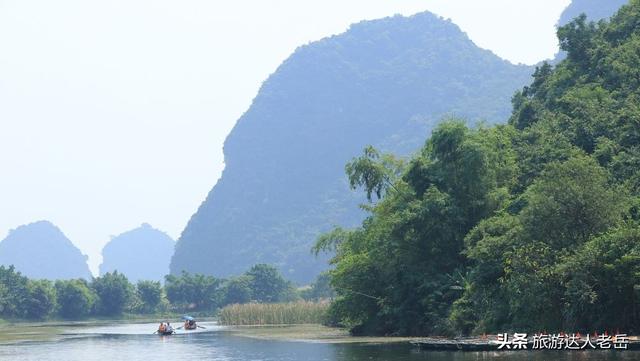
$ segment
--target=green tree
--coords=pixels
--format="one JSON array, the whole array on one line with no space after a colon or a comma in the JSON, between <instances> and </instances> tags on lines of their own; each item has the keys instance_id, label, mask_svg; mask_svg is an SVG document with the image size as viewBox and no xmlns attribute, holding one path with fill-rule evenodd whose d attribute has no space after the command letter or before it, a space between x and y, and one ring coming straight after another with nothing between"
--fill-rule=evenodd
<instances>
[{"instance_id":1,"label":"green tree","mask_svg":"<svg viewBox=\"0 0 640 361\"><path fill-rule=\"evenodd\" d=\"M596 24L587 21L585 13L580 15L580 16L564 26L558 29L558 37L560 41L560 48L568 53L568 58L573 62L581 64L590 59L589 52L593 50L594 46L594 40L596 33Z\"/></svg>"},{"instance_id":2,"label":"green tree","mask_svg":"<svg viewBox=\"0 0 640 361\"><path fill-rule=\"evenodd\" d=\"M39 320L45 319L54 312L57 304L56 292L53 283L47 280L29 280L27 286L29 296L25 305L25 313L27 318Z\"/></svg>"},{"instance_id":3,"label":"green tree","mask_svg":"<svg viewBox=\"0 0 640 361\"><path fill-rule=\"evenodd\" d=\"M572 158L564 162L554 162L549 164L541 176L527 191L524 196L526 206L520 215L527 239L543 241L557 250L582 244L593 236L606 230L617 223L628 209L625 204L626 194L622 188L610 183L608 173L593 158L581 156Z\"/></svg>"},{"instance_id":4,"label":"green tree","mask_svg":"<svg viewBox=\"0 0 640 361\"><path fill-rule=\"evenodd\" d=\"M558 272L562 277L562 281L566 286L564 293L566 305L563 310L565 324L573 329L584 331L595 329L608 330L637 330L640 323L640 311L637 306L640 301L640 225L633 223L628 223L590 240L576 253L558 265Z\"/></svg>"},{"instance_id":5,"label":"green tree","mask_svg":"<svg viewBox=\"0 0 640 361\"><path fill-rule=\"evenodd\" d=\"M15 270L13 266L6 267L4 266L0 266L0 281L2 298L0 296L0 314L4 317L10 318L23 317L25 316L25 311L24 307L29 297L28 286L27 288L28 279Z\"/></svg>"},{"instance_id":6,"label":"green tree","mask_svg":"<svg viewBox=\"0 0 640 361\"><path fill-rule=\"evenodd\" d=\"M233 277L227 281L224 287L224 304L241 304L250 302L253 299L252 294L251 283L252 279L248 276L244 275L243 276Z\"/></svg>"},{"instance_id":7,"label":"green tree","mask_svg":"<svg viewBox=\"0 0 640 361\"><path fill-rule=\"evenodd\" d=\"M86 281L81 279L74 280L59 280L55 282L55 288L58 304L58 312L63 318L76 319L82 318L90 314L96 301L97 297Z\"/></svg>"},{"instance_id":8,"label":"green tree","mask_svg":"<svg viewBox=\"0 0 640 361\"><path fill-rule=\"evenodd\" d=\"M256 264L248 271L244 274L248 277L252 296L255 301L263 303L272 303L286 300L290 294L289 290L291 286L280 274L276 268L270 265L264 264Z\"/></svg>"},{"instance_id":9,"label":"green tree","mask_svg":"<svg viewBox=\"0 0 640 361\"><path fill-rule=\"evenodd\" d=\"M134 294L134 288L124 275L115 271L111 273L107 273L100 277L94 279L92 283L92 287L95 291L98 297L98 313L102 315L113 316L122 314L131 301Z\"/></svg>"},{"instance_id":10,"label":"green tree","mask_svg":"<svg viewBox=\"0 0 640 361\"><path fill-rule=\"evenodd\" d=\"M565 273L560 270L565 258L578 250L589 240L617 224L628 209L624 190L610 183L607 172L591 158L579 155L564 162L551 162L516 203L522 203L517 214L502 213L480 224L467 237L467 255L476 263L472 273L473 284L471 292L465 293L468 299L474 301L477 306L475 314L480 316L482 331L493 331L506 324L512 327L559 330L565 325L563 311L566 307L565 285L561 282Z\"/></svg>"},{"instance_id":11,"label":"green tree","mask_svg":"<svg viewBox=\"0 0 640 361\"><path fill-rule=\"evenodd\" d=\"M190 274L184 271L180 276L168 275L165 278L165 290L168 298L172 305L185 309L206 309L208 310L218 308L222 300L221 280L211 276L207 276L200 274Z\"/></svg>"},{"instance_id":12,"label":"green tree","mask_svg":"<svg viewBox=\"0 0 640 361\"><path fill-rule=\"evenodd\" d=\"M148 313L152 313L156 311L162 300L163 292L162 285L157 281L150 281L140 280L136 286L136 290L138 298L142 304L141 306L142 312Z\"/></svg>"},{"instance_id":13,"label":"green tree","mask_svg":"<svg viewBox=\"0 0 640 361\"><path fill-rule=\"evenodd\" d=\"M367 195L368 200L371 201L374 194L380 199L384 193L390 188L394 188L393 184L399 173L402 168L402 161L395 158L389 154L385 154L381 155L373 146L369 146L364 149L362 156L355 158L345 166L345 171L348 176L351 188L355 189L359 187L363 187Z\"/></svg>"},{"instance_id":14,"label":"green tree","mask_svg":"<svg viewBox=\"0 0 640 361\"><path fill-rule=\"evenodd\" d=\"M371 213L359 229L349 231L337 229L319 238L315 250L335 250L334 269L330 272L332 285L337 293L331 312L335 322L351 328L353 332L417 334L449 332L448 315L452 304L462 293L459 275L464 273L466 261L462 253L465 234L483 218L505 207L509 200L509 189L513 187L517 179L516 154L512 148L513 128L503 127L470 129L462 121L453 119L438 126L421 151L407 163L393 183L394 192L387 192L377 204L367 208Z\"/></svg>"}]
</instances>

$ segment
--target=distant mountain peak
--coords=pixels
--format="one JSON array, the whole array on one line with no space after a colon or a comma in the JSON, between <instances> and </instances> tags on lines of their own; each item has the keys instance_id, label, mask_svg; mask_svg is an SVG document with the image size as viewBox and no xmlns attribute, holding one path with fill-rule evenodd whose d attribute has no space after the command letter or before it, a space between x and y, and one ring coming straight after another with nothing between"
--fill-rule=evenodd
<instances>
[{"instance_id":1,"label":"distant mountain peak","mask_svg":"<svg viewBox=\"0 0 640 361\"><path fill-rule=\"evenodd\" d=\"M60 231L60 229L51 222L47 220L38 220L24 225L20 225L16 228L9 231L10 233L15 231L19 231L25 228L38 229L54 229L58 231Z\"/></svg>"},{"instance_id":2,"label":"distant mountain peak","mask_svg":"<svg viewBox=\"0 0 640 361\"><path fill-rule=\"evenodd\" d=\"M100 275L117 270L133 282L140 280L162 280L169 271L169 263L174 250L175 241L165 233L152 227L149 223L143 223L138 227L111 238L110 242L105 245L102 251L103 261L100 267Z\"/></svg>"},{"instance_id":3,"label":"distant mountain peak","mask_svg":"<svg viewBox=\"0 0 640 361\"><path fill-rule=\"evenodd\" d=\"M0 244L0 265L14 265L18 271L31 278L54 279L91 278L91 274L87 265L87 256L81 253L79 249L69 240L57 226L45 219L17 227L10 231L8 235Z\"/></svg>"}]
</instances>

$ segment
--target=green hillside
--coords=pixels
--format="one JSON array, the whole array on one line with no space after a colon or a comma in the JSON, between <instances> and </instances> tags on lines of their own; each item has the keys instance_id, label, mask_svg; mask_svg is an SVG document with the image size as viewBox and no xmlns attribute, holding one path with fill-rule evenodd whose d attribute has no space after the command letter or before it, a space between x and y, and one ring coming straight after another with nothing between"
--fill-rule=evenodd
<instances>
[{"instance_id":1,"label":"green hillside","mask_svg":"<svg viewBox=\"0 0 640 361\"><path fill-rule=\"evenodd\" d=\"M351 327L354 332L389 334L449 334L515 331L622 332L634 333L640 331L640 314L638 310L640 282L640 67L640 0L633 0L608 22L591 23L580 17L559 29L558 36L567 58L554 68L546 63L536 70L533 81L514 96L514 109L508 125L469 128L461 121L452 120L437 127L418 155L402 165L370 148L346 167L353 185L373 192L369 216L360 227L350 230L338 228L319 239L318 250L336 250L331 280L339 295L332 307L333 321Z\"/></svg>"},{"instance_id":2,"label":"green hillside","mask_svg":"<svg viewBox=\"0 0 640 361\"><path fill-rule=\"evenodd\" d=\"M171 266L172 274L183 270L223 276L241 273L255 263L276 264L287 278L306 284L326 267L326 259L316 259L308 252L316 237L334 225L356 226L365 215L356 206L364 200L357 194L349 192L343 165L369 143L386 150L406 154L417 150L435 124L448 114L463 116L471 122L482 120L492 123L507 120L513 92L527 82L533 69L525 66L515 66L478 47L455 25L426 11L411 17L398 16L355 24L347 32L300 47L264 83L250 108L238 121L225 143L225 169L221 178L188 224L178 242Z\"/></svg>"}]
</instances>

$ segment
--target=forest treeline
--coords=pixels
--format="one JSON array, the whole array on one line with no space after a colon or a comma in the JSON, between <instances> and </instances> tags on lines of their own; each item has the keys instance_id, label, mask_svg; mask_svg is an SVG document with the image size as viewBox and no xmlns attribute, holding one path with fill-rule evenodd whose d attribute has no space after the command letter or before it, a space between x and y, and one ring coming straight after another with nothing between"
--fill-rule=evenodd
<instances>
[{"instance_id":1,"label":"forest treeline","mask_svg":"<svg viewBox=\"0 0 640 361\"><path fill-rule=\"evenodd\" d=\"M532 82L513 97L513 114L506 125L468 127L462 120L448 120L435 129L423 148L409 160L398 159L369 147L345 167L352 188L363 188L371 202L363 206L370 214L357 229L337 228L319 238L314 251L333 251L331 281L338 295L330 307L332 322L350 327L354 333L420 335L521 331L640 332L640 90L640 1L633 0L607 22L589 23L583 15L557 31L566 59L554 67L545 63L536 69Z\"/></svg>"},{"instance_id":2,"label":"forest treeline","mask_svg":"<svg viewBox=\"0 0 640 361\"><path fill-rule=\"evenodd\" d=\"M283 278L275 267L259 263L240 276L228 279L223 279L197 274L166 275L164 282L142 280L133 285L124 274L114 271L88 281L84 279L61 280L55 281L30 279L22 275L12 266L8 267L0 266L0 318L18 320L43 320L55 318L68 319L83 319L91 317L121 317L125 314L132 315L146 315L191 312L210 314L228 304L289 302L302 299L311 301L333 296L328 284L328 275L321 275L309 288L297 289L288 281Z\"/></svg>"}]
</instances>

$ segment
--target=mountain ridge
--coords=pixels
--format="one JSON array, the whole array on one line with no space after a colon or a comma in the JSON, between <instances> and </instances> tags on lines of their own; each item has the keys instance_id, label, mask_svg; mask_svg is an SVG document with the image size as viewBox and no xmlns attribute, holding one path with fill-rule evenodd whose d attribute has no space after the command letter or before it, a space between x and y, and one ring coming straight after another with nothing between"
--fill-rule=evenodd
<instances>
[{"instance_id":1,"label":"mountain ridge","mask_svg":"<svg viewBox=\"0 0 640 361\"><path fill-rule=\"evenodd\" d=\"M255 263L274 263L288 278L305 283L327 266L324 259L313 260L309 249L317 235L335 225L351 226L357 224L363 216L356 206L364 200L356 192L346 196L348 187L343 165L369 143L396 153L409 154L419 147L424 139L417 134L425 134L442 118L452 114L465 117L473 122L483 120L492 123L508 118L513 91L526 83L533 68L509 63L488 50L477 47L458 26L431 13L425 12L410 17L396 16L354 24L345 32L300 47L264 82L251 106L238 121L224 143L225 168L219 180L184 230L177 244L171 267L172 274L182 270L225 276L241 273Z\"/></svg>"},{"instance_id":2,"label":"mountain ridge","mask_svg":"<svg viewBox=\"0 0 640 361\"><path fill-rule=\"evenodd\" d=\"M110 272L117 271L124 274L130 281L135 283L140 280L146 280L163 281L169 270L168 265L174 249L175 241L165 233L152 227L147 222L142 225L112 238L104 247L102 251L103 261L100 265L100 275Z\"/></svg>"},{"instance_id":3,"label":"mountain ridge","mask_svg":"<svg viewBox=\"0 0 640 361\"><path fill-rule=\"evenodd\" d=\"M48 221L43 220L20 226L10 231L8 235L0 243L0 264L7 266L12 265L25 276L38 279L71 279L78 278L91 279L92 276L87 264L87 258L64 234L58 227Z\"/></svg>"}]
</instances>

